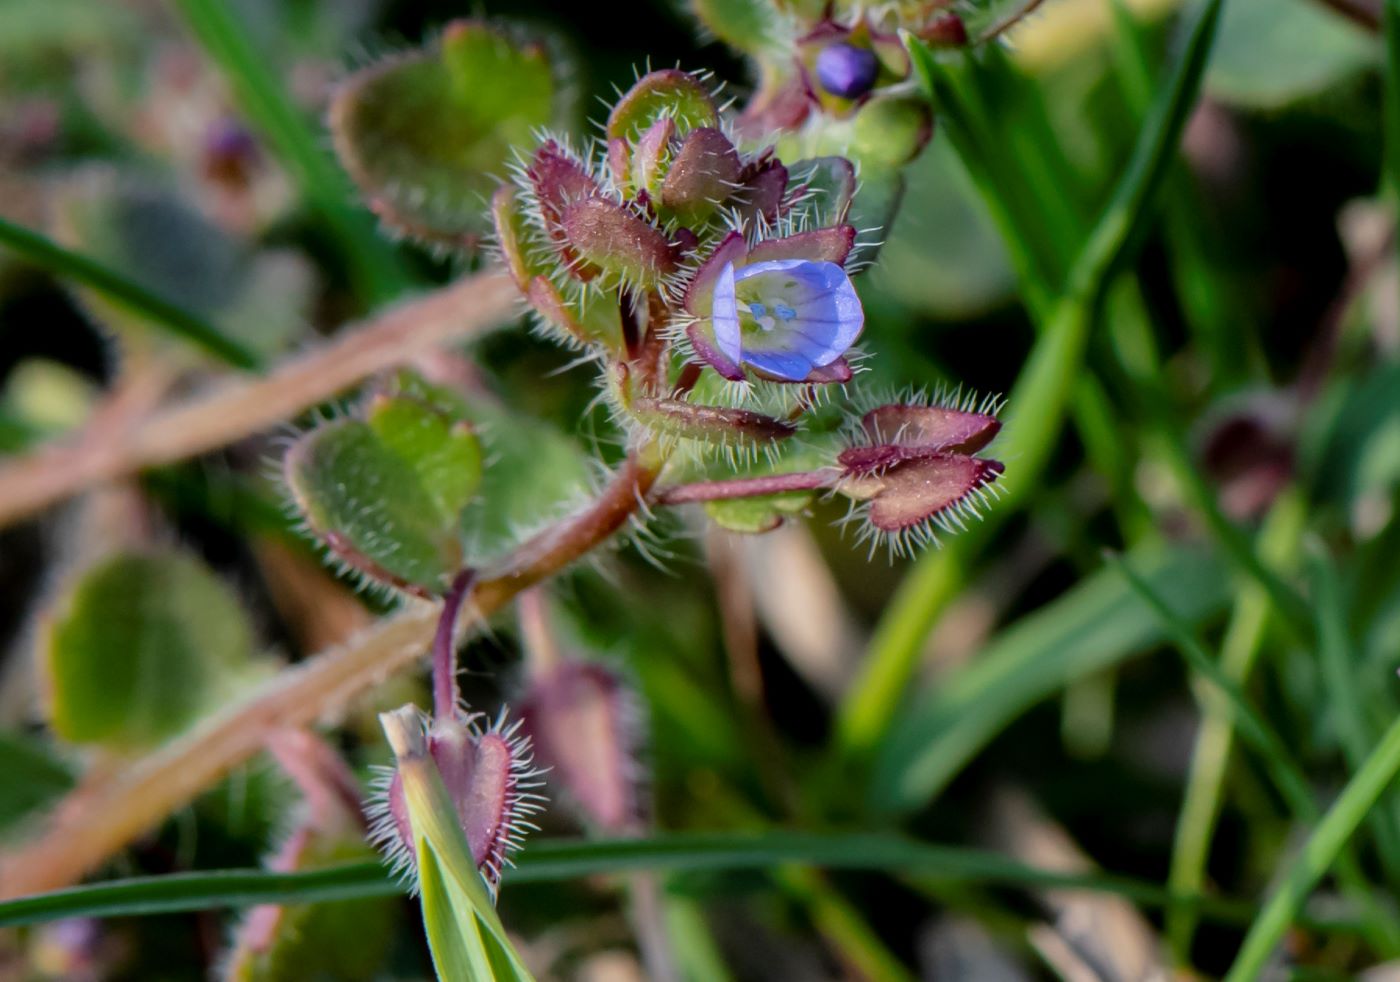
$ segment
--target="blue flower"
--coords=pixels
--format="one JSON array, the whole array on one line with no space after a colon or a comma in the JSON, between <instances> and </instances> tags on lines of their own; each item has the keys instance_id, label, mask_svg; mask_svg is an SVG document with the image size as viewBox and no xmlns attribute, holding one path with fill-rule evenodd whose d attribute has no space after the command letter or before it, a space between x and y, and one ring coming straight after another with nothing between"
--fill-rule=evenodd
<instances>
[{"instance_id":1,"label":"blue flower","mask_svg":"<svg viewBox=\"0 0 1400 982\"><path fill-rule=\"evenodd\" d=\"M799 259L780 259L753 263L736 270L732 262L725 265L715 280L711 314L713 336L720 354L735 365L746 365L781 381L799 382L842 358L860 335L864 322L863 309L854 287L842 266L834 262Z\"/></svg>"}]
</instances>

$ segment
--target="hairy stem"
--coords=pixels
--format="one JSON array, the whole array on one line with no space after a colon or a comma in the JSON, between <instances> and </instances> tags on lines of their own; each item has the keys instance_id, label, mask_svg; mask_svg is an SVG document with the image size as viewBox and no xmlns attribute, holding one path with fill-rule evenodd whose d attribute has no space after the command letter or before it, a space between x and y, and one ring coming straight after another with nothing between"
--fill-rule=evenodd
<instances>
[{"instance_id":1,"label":"hairy stem","mask_svg":"<svg viewBox=\"0 0 1400 982\"><path fill-rule=\"evenodd\" d=\"M475 570L468 569L458 572L444 598L432 645L434 709L438 720L452 719L460 697L457 681L456 628L462 606L475 578Z\"/></svg>"},{"instance_id":2,"label":"hairy stem","mask_svg":"<svg viewBox=\"0 0 1400 982\"><path fill-rule=\"evenodd\" d=\"M118 432L109 430L97 441L86 430L63 443L44 447L0 465L0 528L94 485L213 450L277 424L355 384L367 376L439 346L475 335L507 319L515 309L517 293L507 274L494 272L480 274L389 309L357 329L348 330L330 343L289 360L264 377L234 379L189 400L158 411Z\"/></svg>"},{"instance_id":3,"label":"hairy stem","mask_svg":"<svg viewBox=\"0 0 1400 982\"><path fill-rule=\"evenodd\" d=\"M654 495L653 504L670 505L763 496L787 492L818 490L832 487L843 473L834 467L820 470L724 480L698 482L664 488Z\"/></svg>"},{"instance_id":4,"label":"hairy stem","mask_svg":"<svg viewBox=\"0 0 1400 982\"><path fill-rule=\"evenodd\" d=\"M405 610L346 643L289 668L182 737L119 769L86 781L57 804L37 838L0 854L0 899L71 885L263 748L270 735L285 728L331 723L353 699L424 655L440 617L437 607L415 602ZM525 542L489 575L476 580L464 600L478 620L498 611L521 591L552 575L611 536L640 508L656 477L658 463L642 462L635 453L622 465L599 497L588 507Z\"/></svg>"}]
</instances>

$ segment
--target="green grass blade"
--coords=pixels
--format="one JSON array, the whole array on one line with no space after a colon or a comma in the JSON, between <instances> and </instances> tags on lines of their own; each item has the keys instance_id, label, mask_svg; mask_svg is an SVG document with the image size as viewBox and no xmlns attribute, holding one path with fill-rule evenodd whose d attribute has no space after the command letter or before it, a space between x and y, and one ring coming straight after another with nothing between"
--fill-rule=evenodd
<instances>
[{"instance_id":1,"label":"green grass blade","mask_svg":"<svg viewBox=\"0 0 1400 982\"><path fill-rule=\"evenodd\" d=\"M191 30L222 71L241 106L270 143L307 200L334 233L348 263L354 285L373 303L388 301L402 293L408 282L400 261L387 241L378 237L368 214L347 204L348 182L322 145L325 141L318 137L270 69L269 60L258 53L230 5L222 0L175 0Z\"/></svg>"},{"instance_id":2,"label":"green grass blade","mask_svg":"<svg viewBox=\"0 0 1400 982\"><path fill-rule=\"evenodd\" d=\"M1330 707L1329 715L1335 726L1347 761L1353 772L1362 765L1374 739L1371 718L1358 687L1357 665L1347 627L1347 615L1338 572L1324 556L1314 555L1309 563L1318 621L1318 655ZM1393 883L1400 872L1400 825L1395 808L1396 799L1391 794L1373 812L1369 821L1381 858Z\"/></svg>"},{"instance_id":3,"label":"green grass blade","mask_svg":"<svg viewBox=\"0 0 1400 982\"><path fill-rule=\"evenodd\" d=\"M785 892L802 906L818 930L838 955L842 963L851 967L857 977L875 982L915 982L914 977L896 955L891 952L860 911L827 881L821 872L810 867L787 865L774 871L774 880Z\"/></svg>"},{"instance_id":4,"label":"green grass blade","mask_svg":"<svg viewBox=\"0 0 1400 982\"><path fill-rule=\"evenodd\" d=\"M453 801L431 756L417 709L410 705L379 716L386 736L394 751L406 809L415 839L415 855L423 923L438 977L447 982L534 982L511 944L461 828Z\"/></svg>"},{"instance_id":5,"label":"green grass blade","mask_svg":"<svg viewBox=\"0 0 1400 982\"><path fill-rule=\"evenodd\" d=\"M668 935L683 978L690 982L733 982L733 977L724 961L723 955L713 937L701 906L690 897L668 894L665 899L665 921Z\"/></svg>"},{"instance_id":6,"label":"green grass blade","mask_svg":"<svg viewBox=\"0 0 1400 982\"><path fill-rule=\"evenodd\" d=\"M1238 684L1208 652L1191 627L1121 557L1112 557L1112 563L1154 613L1186 659L1192 670L1211 684L1213 696L1222 697L1224 706L1242 737L1263 761L1273 781L1296 819L1311 825L1316 822L1319 812L1306 776L1279 733L1253 707ZM1368 918L1368 940L1380 951L1394 954L1400 945L1400 925L1376 905L1357 859L1348 851L1338 859L1339 879L1346 894Z\"/></svg>"},{"instance_id":7,"label":"green grass blade","mask_svg":"<svg viewBox=\"0 0 1400 982\"><path fill-rule=\"evenodd\" d=\"M1254 708L1236 682L1227 676L1215 658L1208 653L1194 631L1168 603L1121 556L1110 556L1110 562L1156 617L1166 633L1185 658L1191 670L1209 682L1214 692L1223 698L1223 704L1243 739L1252 746L1264 762L1276 786L1295 814L1309 819L1317 813L1306 777L1278 733Z\"/></svg>"},{"instance_id":8,"label":"green grass blade","mask_svg":"<svg viewBox=\"0 0 1400 982\"><path fill-rule=\"evenodd\" d=\"M1190 23L1182 52L1139 135L1132 154L1108 204L1071 270L1068 292L1091 303L1104 288L1111 273L1145 225L1153 201L1174 158L1184 125L1196 103L1224 0L1202 0Z\"/></svg>"},{"instance_id":9,"label":"green grass blade","mask_svg":"<svg viewBox=\"0 0 1400 982\"><path fill-rule=\"evenodd\" d=\"M1008 419L996 451L1013 464L1007 475L1012 500L1001 502L990 514L998 519L1010 513L1018 494L1025 495L1036 486L1050 457L1080 369L1091 325L1108 278L1149 219L1149 207L1167 169L1199 90L1223 0L1204 0L1192 19L1185 48L1136 143L1132 157L1107 206L1071 269L1068 291L1044 321L1042 333L1010 394ZM882 616L863 667L839 712L837 738L844 756L859 759L867 755L883 736L913 675L924 640L960 584L962 557L947 550L926 556L916 565ZM937 58L926 46L912 40L908 45L917 71L935 78ZM959 541L958 550L974 548Z\"/></svg>"},{"instance_id":10,"label":"green grass blade","mask_svg":"<svg viewBox=\"0 0 1400 982\"><path fill-rule=\"evenodd\" d=\"M0 902L0 926L11 926L74 917L140 916L226 907L241 907L267 903L332 901L401 893L404 888L391 880L380 863L358 863L293 873L280 873L258 870L217 870L122 879L79 886Z\"/></svg>"},{"instance_id":11,"label":"green grass blade","mask_svg":"<svg viewBox=\"0 0 1400 982\"><path fill-rule=\"evenodd\" d=\"M1198 892L1205 881L1205 869L1221 807L1222 795L1235 732L1229 714L1222 712L1206 712L1197 736L1175 834L1168 886L1180 893ZM1268 595L1257 582L1242 583L1222 641L1221 666L1227 677L1244 687L1260 654L1272 607ZM1282 494L1266 519L1259 535L1261 557L1272 565L1288 568L1295 562L1308 513L1306 498L1294 488ZM1195 930L1195 913L1188 910L1171 910L1167 917L1167 937L1179 959L1185 961Z\"/></svg>"},{"instance_id":12,"label":"green grass blade","mask_svg":"<svg viewBox=\"0 0 1400 982\"><path fill-rule=\"evenodd\" d=\"M1400 771L1400 720L1396 720L1390 727L1353 778L1349 781L1319 824L1254 922L1228 975L1225 982L1245 982L1262 977L1266 963L1290 924L1294 922L1308 895L1326 873L1382 794Z\"/></svg>"},{"instance_id":13,"label":"green grass blade","mask_svg":"<svg viewBox=\"0 0 1400 982\"><path fill-rule=\"evenodd\" d=\"M947 881L1023 887L1080 889L1121 895L1147 906L1183 905L1226 922L1248 922L1255 910L1246 903L1197 895L1174 895L1155 883L1102 873L1078 874L1037 868L989 851L920 842L890 834L776 831L760 833L677 833L642 839L539 841L520 855L518 868L509 873L505 886L552 882L640 870L696 871L766 870L790 862L828 868L916 873ZM359 863L298 873L234 870L171 874L98 883L0 902L0 928L72 917L135 916L272 903L299 903L386 895L403 891L379 863Z\"/></svg>"},{"instance_id":14,"label":"green grass blade","mask_svg":"<svg viewBox=\"0 0 1400 982\"><path fill-rule=\"evenodd\" d=\"M996 132L990 132L985 117L985 99L979 97L978 73L984 70L968 52L941 56L917 40L907 39L914 72L939 117L941 130L950 140L998 229L1018 279L1028 293L1026 303L1034 309L1046 306L1053 284L1059 280L1055 265L1064 260L1056 255L1055 245L1023 183L1018 178L1015 158L997 151Z\"/></svg>"},{"instance_id":15,"label":"green grass blade","mask_svg":"<svg viewBox=\"0 0 1400 982\"><path fill-rule=\"evenodd\" d=\"M128 277L86 256L63 247L37 232L0 218L0 245L6 246L33 263L57 275L88 286L150 321L153 326L197 345L207 352L234 367L253 370L263 367L263 360L256 352L230 337L199 316L157 295Z\"/></svg>"},{"instance_id":16,"label":"green grass blade","mask_svg":"<svg viewBox=\"0 0 1400 982\"><path fill-rule=\"evenodd\" d=\"M969 665L941 683L894 722L875 760L870 789L870 807L885 813L921 808L1014 718L1071 681L1117 663L1160 642L1164 635L1141 600L1111 571L1102 570L1086 578L1067 593L999 633ZM1188 621L1201 619L1220 611L1228 594L1223 564L1214 555L1182 550L1134 559L1152 583Z\"/></svg>"}]
</instances>

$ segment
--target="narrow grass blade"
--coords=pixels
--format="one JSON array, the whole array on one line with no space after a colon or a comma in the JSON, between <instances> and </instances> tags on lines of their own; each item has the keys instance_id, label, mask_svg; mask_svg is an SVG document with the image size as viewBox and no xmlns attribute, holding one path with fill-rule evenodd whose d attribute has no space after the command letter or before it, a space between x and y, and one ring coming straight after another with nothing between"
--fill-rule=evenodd
<instances>
[{"instance_id":1,"label":"narrow grass blade","mask_svg":"<svg viewBox=\"0 0 1400 982\"><path fill-rule=\"evenodd\" d=\"M1318 621L1318 655L1330 705L1330 717L1337 731L1348 763L1354 772L1364 761L1374 738L1372 719L1358 686L1358 667L1348 634L1347 613L1337 569L1322 555L1314 555L1309 563ZM1400 874L1400 823L1397 819L1395 795L1388 795L1372 813L1369 822L1380 856L1393 883Z\"/></svg>"},{"instance_id":2,"label":"narrow grass blade","mask_svg":"<svg viewBox=\"0 0 1400 982\"><path fill-rule=\"evenodd\" d=\"M1206 712L1197 736L1176 829L1168 885L1177 892L1197 892L1205 882L1205 870L1220 810L1234 735L1233 719L1226 713ZM1257 582L1242 583L1222 640L1220 661L1223 672L1240 686L1246 685L1261 651L1272 608L1268 595ZM1306 498L1294 488L1280 496L1261 528L1258 539L1261 558L1275 568L1289 569L1295 564L1308 514ZM1186 961L1196 926L1195 913L1188 910L1171 910L1167 917L1167 937L1179 960Z\"/></svg>"},{"instance_id":3,"label":"narrow grass blade","mask_svg":"<svg viewBox=\"0 0 1400 982\"><path fill-rule=\"evenodd\" d=\"M1114 554L1108 559L1147 606L1185 658L1191 670L1209 682L1215 693L1223 697L1224 704L1241 735L1259 755L1270 772L1276 786L1295 813L1306 818L1316 813L1306 777L1276 730L1258 714L1236 682L1227 676L1217 662L1207 651L1194 632L1150 584L1135 572L1129 562Z\"/></svg>"},{"instance_id":4,"label":"narrow grass blade","mask_svg":"<svg viewBox=\"0 0 1400 982\"><path fill-rule=\"evenodd\" d=\"M140 284L84 255L69 250L34 231L0 218L0 243L53 274L70 279L89 287L145 318L155 327L191 342L228 364L241 369L260 369L264 363L257 353L195 314L155 294Z\"/></svg>"},{"instance_id":5,"label":"narrow grass blade","mask_svg":"<svg viewBox=\"0 0 1400 982\"><path fill-rule=\"evenodd\" d=\"M1072 268L1068 286L1071 294L1089 300L1104 289L1113 270L1145 226L1152 203L1175 156L1180 137L1198 96L1224 0L1202 0L1191 20L1181 54L1140 133L1133 152L1109 202Z\"/></svg>"},{"instance_id":6,"label":"narrow grass blade","mask_svg":"<svg viewBox=\"0 0 1400 982\"><path fill-rule=\"evenodd\" d=\"M1267 962L1289 925L1295 921L1308 895L1326 873L1382 794L1400 771L1400 720L1396 720L1390 727L1355 775L1344 788L1291 865L1251 927L1225 982L1244 982L1262 977Z\"/></svg>"},{"instance_id":7,"label":"narrow grass blade","mask_svg":"<svg viewBox=\"0 0 1400 982\"><path fill-rule=\"evenodd\" d=\"M394 751L406 808L415 839L415 856L424 926L438 977L447 982L533 982L533 978L510 943L459 823L457 813L429 750L416 707L408 706L380 716L387 739Z\"/></svg>"},{"instance_id":8,"label":"narrow grass blade","mask_svg":"<svg viewBox=\"0 0 1400 982\"><path fill-rule=\"evenodd\" d=\"M1226 922L1248 921L1255 911L1247 903L1198 895L1174 895L1155 883L1107 874L1075 874L1037 868L989 851L920 842L892 834L773 831L757 833L677 833L642 839L539 841L519 856L519 867L509 873L505 887L643 870L690 871L765 870L790 862L834 869L884 870L933 877L945 881L1021 887L1057 887L1114 893L1151 906L1181 905ZM273 903L309 902L385 895L403 891L380 863L360 863L297 873L278 873L256 870L223 870L136 878L98 883L0 902L0 927L74 917L136 916Z\"/></svg>"}]
</instances>

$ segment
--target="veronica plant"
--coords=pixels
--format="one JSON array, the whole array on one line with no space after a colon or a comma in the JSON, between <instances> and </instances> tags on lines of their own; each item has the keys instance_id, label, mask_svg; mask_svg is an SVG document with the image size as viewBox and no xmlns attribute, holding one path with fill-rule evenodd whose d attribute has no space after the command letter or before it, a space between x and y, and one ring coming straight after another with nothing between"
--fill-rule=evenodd
<instances>
[{"instance_id":1,"label":"veronica plant","mask_svg":"<svg viewBox=\"0 0 1400 982\"><path fill-rule=\"evenodd\" d=\"M580 144L563 134L537 128L524 135L506 103L467 107L466 84L486 70L521 76L531 126L551 117L551 74L537 45L514 49L510 38L480 24L454 24L430 50L369 69L348 83L335 105L336 145L385 222L434 245L474 250L481 238L452 174L479 181L479 162L514 146L488 207L493 252L528 306L536 329L590 365L627 448L632 475L606 527L586 508L570 521L579 537L593 540L658 506L703 503L711 518L732 529L761 532L806 509L817 495L846 498L858 538L899 552L959 527L995 490L1002 464L979 456L997 433L997 401L944 398L873 399L856 393L862 354L874 348L854 277L873 255L872 231L857 223L864 164L841 153L800 154L799 132L810 134L904 98L889 87L909 72L902 46L864 13L843 23L832 14L787 35L790 60L742 113L732 113L706 75L671 69L646 73L612 105L599 137ZM560 475L591 471L572 446L555 455L526 435L525 423L468 392L402 373L384 382L361 408L303 434L285 455L285 478L306 528L337 562L382 588L444 602L434 646L433 713L406 708L386 720L400 763L382 785L372 835L422 892L432 937L434 905L491 896L540 803L528 736L562 772L557 777L600 826L630 829L645 810L634 789L634 747L611 711L617 683L601 669L567 662L533 673L522 733L501 714L490 727L461 703L456 684L456 623L476 587L507 558L555 542L559 531L531 538L534 527L580 507ZM599 804L560 725L565 719L603 719L623 792ZM438 141L391 143L383 127L407 92L414 112L433 106L459 115L461 126ZM916 138L886 160L907 160L928 137L927 110L920 101ZM460 940L433 940L440 965L461 955ZM961 38L941 12L930 22L937 37ZM797 93L806 102L799 115L774 114ZM459 923L498 925L493 913L479 911ZM467 859L475 869L443 871L442 865ZM491 945L508 944L493 926Z\"/></svg>"}]
</instances>

